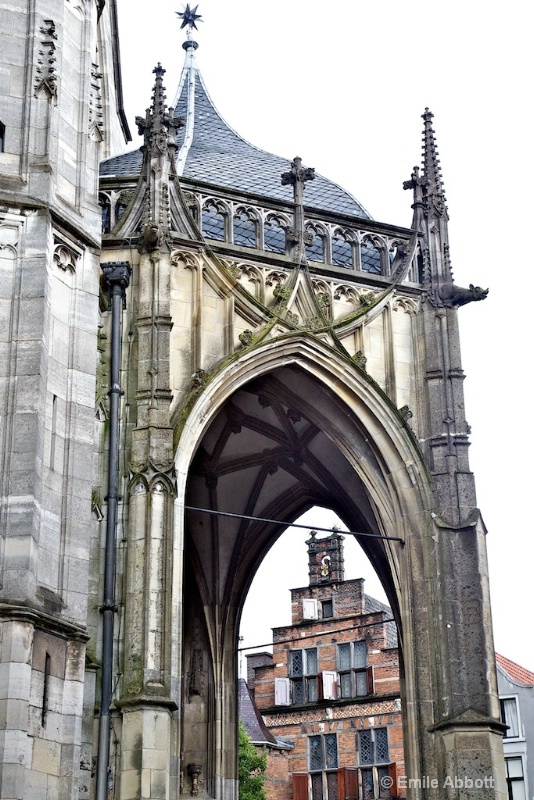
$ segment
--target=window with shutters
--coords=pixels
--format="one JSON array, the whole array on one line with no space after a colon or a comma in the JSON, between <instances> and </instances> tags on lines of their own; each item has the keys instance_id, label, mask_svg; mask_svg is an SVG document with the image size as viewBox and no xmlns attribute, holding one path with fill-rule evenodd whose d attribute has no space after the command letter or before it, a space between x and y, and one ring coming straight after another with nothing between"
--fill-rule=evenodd
<instances>
[{"instance_id":1,"label":"window with shutters","mask_svg":"<svg viewBox=\"0 0 534 800\"><path fill-rule=\"evenodd\" d=\"M357 736L358 761L360 765L361 793L362 800L375 800L375 798L395 798L396 776L395 765L389 763L390 759L389 750L388 732L387 728L370 728L360 731Z\"/></svg>"},{"instance_id":2,"label":"window with shutters","mask_svg":"<svg viewBox=\"0 0 534 800\"><path fill-rule=\"evenodd\" d=\"M345 698L365 696L374 692L372 667L368 666L367 645L366 639L356 642L337 644L337 665L339 677L340 697Z\"/></svg>"},{"instance_id":3,"label":"window with shutters","mask_svg":"<svg viewBox=\"0 0 534 800\"><path fill-rule=\"evenodd\" d=\"M308 742L308 756L311 785L311 800L340 800L338 789L338 763L337 740L336 734L323 734L310 736Z\"/></svg>"},{"instance_id":4,"label":"window with shutters","mask_svg":"<svg viewBox=\"0 0 534 800\"><path fill-rule=\"evenodd\" d=\"M502 722L508 726L508 729L504 732L503 737L505 739L520 738L520 733L519 718L517 701L517 697L507 697L505 698L500 698L500 702L501 718Z\"/></svg>"},{"instance_id":5,"label":"window with shutters","mask_svg":"<svg viewBox=\"0 0 534 800\"><path fill-rule=\"evenodd\" d=\"M319 613L318 600L314 598L303 598L302 602L303 612L303 620L317 620L319 617Z\"/></svg>"},{"instance_id":6,"label":"window with shutters","mask_svg":"<svg viewBox=\"0 0 534 800\"><path fill-rule=\"evenodd\" d=\"M322 619L331 618L334 616L333 609L333 598L328 598L330 599L325 599L320 602L321 610L321 615Z\"/></svg>"},{"instance_id":7,"label":"window with shutters","mask_svg":"<svg viewBox=\"0 0 534 800\"><path fill-rule=\"evenodd\" d=\"M318 669L317 648L308 648L306 649L288 651L288 669L290 681L290 686L291 700L293 704L302 704L315 702L319 699L318 688Z\"/></svg>"}]
</instances>

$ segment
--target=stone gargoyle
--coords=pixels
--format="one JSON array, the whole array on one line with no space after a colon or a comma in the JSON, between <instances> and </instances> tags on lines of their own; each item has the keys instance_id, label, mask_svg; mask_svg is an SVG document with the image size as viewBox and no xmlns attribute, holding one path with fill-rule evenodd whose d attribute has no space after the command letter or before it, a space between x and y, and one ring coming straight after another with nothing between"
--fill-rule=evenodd
<instances>
[{"instance_id":1,"label":"stone gargoyle","mask_svg":"<svg viewBox=\"0 0 534 800\"><path fill-rule=\"evenodd\" d=\"M439 296L445 306L451 308L461 306L474 301L479 301L484 299L488 296L489 289L484 289L481 287L470 284L468 289L452 284L445 284L439 288Z\"/></svg>"}]
</instances>

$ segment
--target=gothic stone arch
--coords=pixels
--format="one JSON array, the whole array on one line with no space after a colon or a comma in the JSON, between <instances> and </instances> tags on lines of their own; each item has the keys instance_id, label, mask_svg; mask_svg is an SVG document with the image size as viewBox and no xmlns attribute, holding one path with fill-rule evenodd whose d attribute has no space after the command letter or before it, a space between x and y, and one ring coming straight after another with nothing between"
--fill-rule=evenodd
<instances>
[{"instance_id":1,"label":"gothic stone arch","mask_svg":"<svg viewBox=\"0 0 534 800\"><path fill-rule=\"evenodd\" d=\"M403 664L403 699L407 775L414 777L431 774L440 780L437 794L414 787L410 797L460 796L444 788L447 775L491 776L500 745L495 686L487 687L492 640L485 605L487 594L484 530L478 517L458 529L443 525L433 508L431 482L415 441L400 414L361 370L347 370L345 361L315 339L302 336L248 350L207 385L195 403L182 430L176 455L177 491L175 546L184 548L183 627L178 613L174 619L174 638L182 643L181 768L187 782L192 767L200 767L206 795L227 798L235 794L236 648L240 611L248 588L262 557L281 532L281 526L183 511L188 506L291 521L314 504L330 505L352 529L401 538L405 544L382 539L360 539L382 580L398 622Z\"/></svg>"}]
</instances>

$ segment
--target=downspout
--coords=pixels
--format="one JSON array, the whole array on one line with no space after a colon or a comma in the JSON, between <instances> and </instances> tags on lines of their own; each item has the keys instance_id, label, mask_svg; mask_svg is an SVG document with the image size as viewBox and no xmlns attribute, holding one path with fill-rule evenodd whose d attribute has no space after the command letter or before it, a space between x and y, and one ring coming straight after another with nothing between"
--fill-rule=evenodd
<instances>
[{"instance_id":1,"label":"downspout","mask_svg":"<svg viewBox=\"0 0 534 800\"><path fill-rule=\"evenodd\" d=\"M109 307L111 311L111 353L109 398L110 396L110 416L108 466L107 511L105 549L103 599L103 603L100 609L103 618L102 635L102 657L101 694L96 781L96 800L108 800L108 786L110 743L110 708L112 700L112 677L115 601L116 541L119 477L119 427L121 390L120 385L121 345L121 324L122 310L126 308L126 290L129 284L131 269L128 262L110 262L101 264L102 270L109 294Z\"/></svg>"}]
</instances>

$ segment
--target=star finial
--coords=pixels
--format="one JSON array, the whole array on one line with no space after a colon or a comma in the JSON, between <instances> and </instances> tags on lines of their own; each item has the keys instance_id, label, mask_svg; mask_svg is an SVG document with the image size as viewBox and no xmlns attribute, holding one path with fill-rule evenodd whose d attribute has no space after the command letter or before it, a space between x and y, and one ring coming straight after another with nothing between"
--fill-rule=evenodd
<instances>
[{"instance_id":1,"label":"star finial","mask_svg":"<svg viewBox=\"0 0 534 800\"><path fill-rule=\"evenodd\" d=\"M202 19L201 15L197 15L198 4L192 10L188 2L183 12L176 12L178 16L182 19L181 30L189 25L191 30L193 28L198 30L196 23L196 21Z\"/></svg>"}]
</instances>

